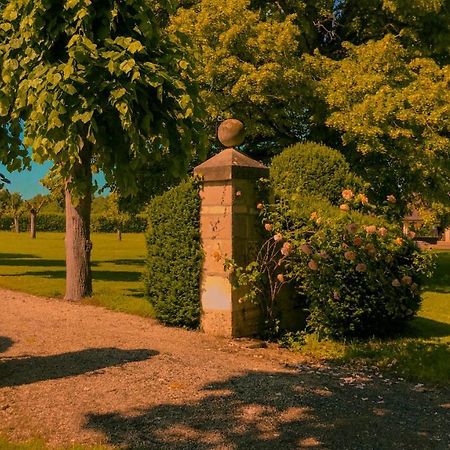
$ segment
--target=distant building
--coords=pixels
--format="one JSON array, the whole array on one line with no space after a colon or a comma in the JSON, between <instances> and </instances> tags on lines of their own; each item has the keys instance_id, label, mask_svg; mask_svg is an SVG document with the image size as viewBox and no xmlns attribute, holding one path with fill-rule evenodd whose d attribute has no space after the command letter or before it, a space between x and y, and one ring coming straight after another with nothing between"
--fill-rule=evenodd
<instances>
[{"instance_id":1,"label":"distant building","mask_svg":"<svg viewBox=\"0 0 450 450\"><path fill-rule=\"evenodd\" d=\"M421 241L427 242L429 244L434 244L440 246L450 247L450 227L446 229L443 229L437 226L432 229L428 229L424 232L421 232L421 229L424 223L424 221L421 217L419 212L414 209L410 215L404 217L403 226L403 230L405 234L410 231L414 231L417 233L416 240Z\"/></svg>"}]
</instances>

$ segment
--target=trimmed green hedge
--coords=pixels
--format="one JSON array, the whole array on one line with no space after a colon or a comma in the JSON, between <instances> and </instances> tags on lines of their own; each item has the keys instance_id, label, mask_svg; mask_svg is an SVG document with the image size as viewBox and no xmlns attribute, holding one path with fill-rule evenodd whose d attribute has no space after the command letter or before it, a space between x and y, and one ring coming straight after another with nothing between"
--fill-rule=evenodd
<instances>
[{"instance_id":1,"label":"trimmed green hedge","mask_svg":"<svg viewBox=\"0 0 450 450\"><path fill-rule=\"evenodd\" d=\"M273 158L270 170L271 184L276 196L289 199L298 195L302 196L309 195L321 197L336 205L340 202L342 189L350 188L358 190L362 189L363 183L353 174L349 165L341 153L331 148L321 144L310 142L293 145L286 149L280 154Z\"/></svg>"},{"instance_id":2,"label":"trimmed green hedge","mask_svg":"<svg viewBox=\"0 0 450 450\"><path fill-rule=\"evenodd\" d=\"M93 215L91 219L91 228L93 232L113 233L117 231L116 225L113 222L113 221L106 217L101 215ZM122 228L122 232L127 233L140 233L145 231L147 226L147 221L145 217L139 215L134 217L125 223Z\"/></svg>"},{"instance_id":3,"label":"trimmed green hedge","mask_svg":"<svg viewBox=\"0 0 450 450\"><path fill-rule=\"evenodd\" d=\"M36 227L37 231L46 232L65 232L65 216L62 214L38 214L36 222ZM8 216L2 216L0 219L0 230L7 231L11 231L13 224L13 218ZM19 220L20 231L25 232L29 229L29 222L30 220L29 215L22 215Z\"/></svg>"},{"instance_id":4,"label":"trimmed green hedge","mask_svg":"<svg viewBox=\"0 0 450 450\"><path fill-rule=\"evenodd\" d=\"M201 308L200 299L200 277L203 255L200 240L200 210L199 183L191 179L171 189L162 195L154 198L150 203L148 209L148 229L146 235L148 253L144 278L147 296L155 311L157 318L165 324L190 328L197 328L200 323Z\"/></svg>"},{"instance_id":5,"label":"trimmed green hedge","mask_svg":"<svg viewBox=\"0 0 450 450\"><path fill-rule=\"evenodd\" d=\"M36 228L38 232L65 232L65 218L64 214L46 214L42 213L37 216ZM114 224L109 220L103 216L99 215L93 215L91 218L91 228L93 232L112 233L117 231ZM140 233L145 231L147 224L145 217L139 216L135 216L123 226L122 232L127 233ZM9 216L2 216L0 219L0 230L5 231L11 231L13 224L13 218ZM29 215L24 215L19 219L20 231L25 232L29 230L29 224L30 220Z\"/></svg>"}]
</instances>

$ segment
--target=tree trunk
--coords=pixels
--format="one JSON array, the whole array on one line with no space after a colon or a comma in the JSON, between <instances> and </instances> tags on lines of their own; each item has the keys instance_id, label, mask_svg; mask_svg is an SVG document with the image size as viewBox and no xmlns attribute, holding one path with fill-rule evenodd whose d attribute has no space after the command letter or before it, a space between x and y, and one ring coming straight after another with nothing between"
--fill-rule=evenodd
<instances>
[{"instance_id":1,"label":"tree trunk","mask_svg":"<svg viewBox=\"0 0 450 450\"><path fill-rule=\"evenodd\" d=\"M32 210L30 213L30 233L31 239L35 239L36 237L36 220L37 216L36 212Z\"/></svg>"},{"instance_id":2,"label":"tree trunk","mask_svg":"<svg viewBox=\"0 0 450 450\"><path fill-rule=\"evenodd\" d=\"M117 235L118 241L122 241L122 232L120 228L118 228L117 231Z\"/></svg>"},{"instance_id":3,"label":"tree trunk","mask_svg":"<svg viewBox=\"0 0 450 450\"><path fill-rule=\"evenodd\" d=\"M92 276L90 262L92 243L90 239L90 226L92 183L91 158L91 152L89 148L85 147L81 152L81 162L76 165L72 171L71 178L66 181L65 192L66 226L65 242L66 252L66 287L65 300L79 300L92 294ZM75 202L69 188L70 183L75 183L77 187L77 201Z\"/></svg>"},{"instance_id":4,"label":"tree trunk","mask_svg":"<svg viewBox=\"0 0 450 450\"><path fill-rule=\"evenodd\" d=\"M16 233L20 233L19 217L18 219L18 217L14 217L14 229Z\"/></svg>"}]
</instances>

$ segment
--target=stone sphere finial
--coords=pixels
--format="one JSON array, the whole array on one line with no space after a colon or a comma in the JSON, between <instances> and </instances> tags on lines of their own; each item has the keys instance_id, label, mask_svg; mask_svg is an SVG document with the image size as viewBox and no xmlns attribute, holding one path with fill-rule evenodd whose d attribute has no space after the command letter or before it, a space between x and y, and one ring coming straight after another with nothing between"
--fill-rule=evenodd
<instances>
[{"instance_id":1,"label":"stone sphere finial","mask_svg":"<svg viewBox=\"0 0 450 450\"><path fill-rule=\"evenodd\" d=\"M219 125L218 134L218 139L224 146L228 148L237 146L241 145L244 141L245 137L245 129L244 124L240 121L236 119L227 119Z\"/></svg>"}]
</instances>

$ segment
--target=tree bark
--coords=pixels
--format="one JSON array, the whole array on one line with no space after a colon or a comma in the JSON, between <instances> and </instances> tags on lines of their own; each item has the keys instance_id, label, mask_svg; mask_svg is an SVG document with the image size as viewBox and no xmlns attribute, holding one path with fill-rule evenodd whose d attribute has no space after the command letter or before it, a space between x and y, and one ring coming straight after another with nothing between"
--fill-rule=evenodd
<instances>
[{"instance_id":1,"label":"tree bark","mask_svg":"<svg viewBox=\"0 0 450 450\"><path fill-rule=\"evenodd\" d=\"M117 231L117 235L118 241L122 241L122 232L120 228L118 228Z\"/></svg>"},{"instance_id":2,"label":"tree bark","mask_svg":"<svg viewBox=\"0 0 450 450\"><path fill-rule=\"evenodd\" d=\"M14 229L16 233L20 233L20 228L19 219L18 217L14 217Z\"/></svg>"},{"instance_id":3,"label":"tree bark","mask_svg":"<svg viewBox=\"0 0 450 450\"><path fill-rule=\"evenodd\" d=\"M65 190L66 228L65 240L66 256L66 287L65 300L80 300L85 297L92 295L92 277L90 260L92 245L90 238L90 227L92 184L91 157L91 152L89 148L85 147L80 154L81 162L76 164L72 171L71 178L66 181ZM73 182L77 187L77 201L75 202L69 187Z\"/></svg>"},{"instance_id":4,"label":"tree bark","mask_svg":"<svg viewBox=\"0 0 450 450\"><path fill-rule=\"evenodd\" d=\"M36 211L32 210L30 213L30 233L31 239L35 239L36 237L36 220L37 216Z\"/></svg>"}]
</instances>

